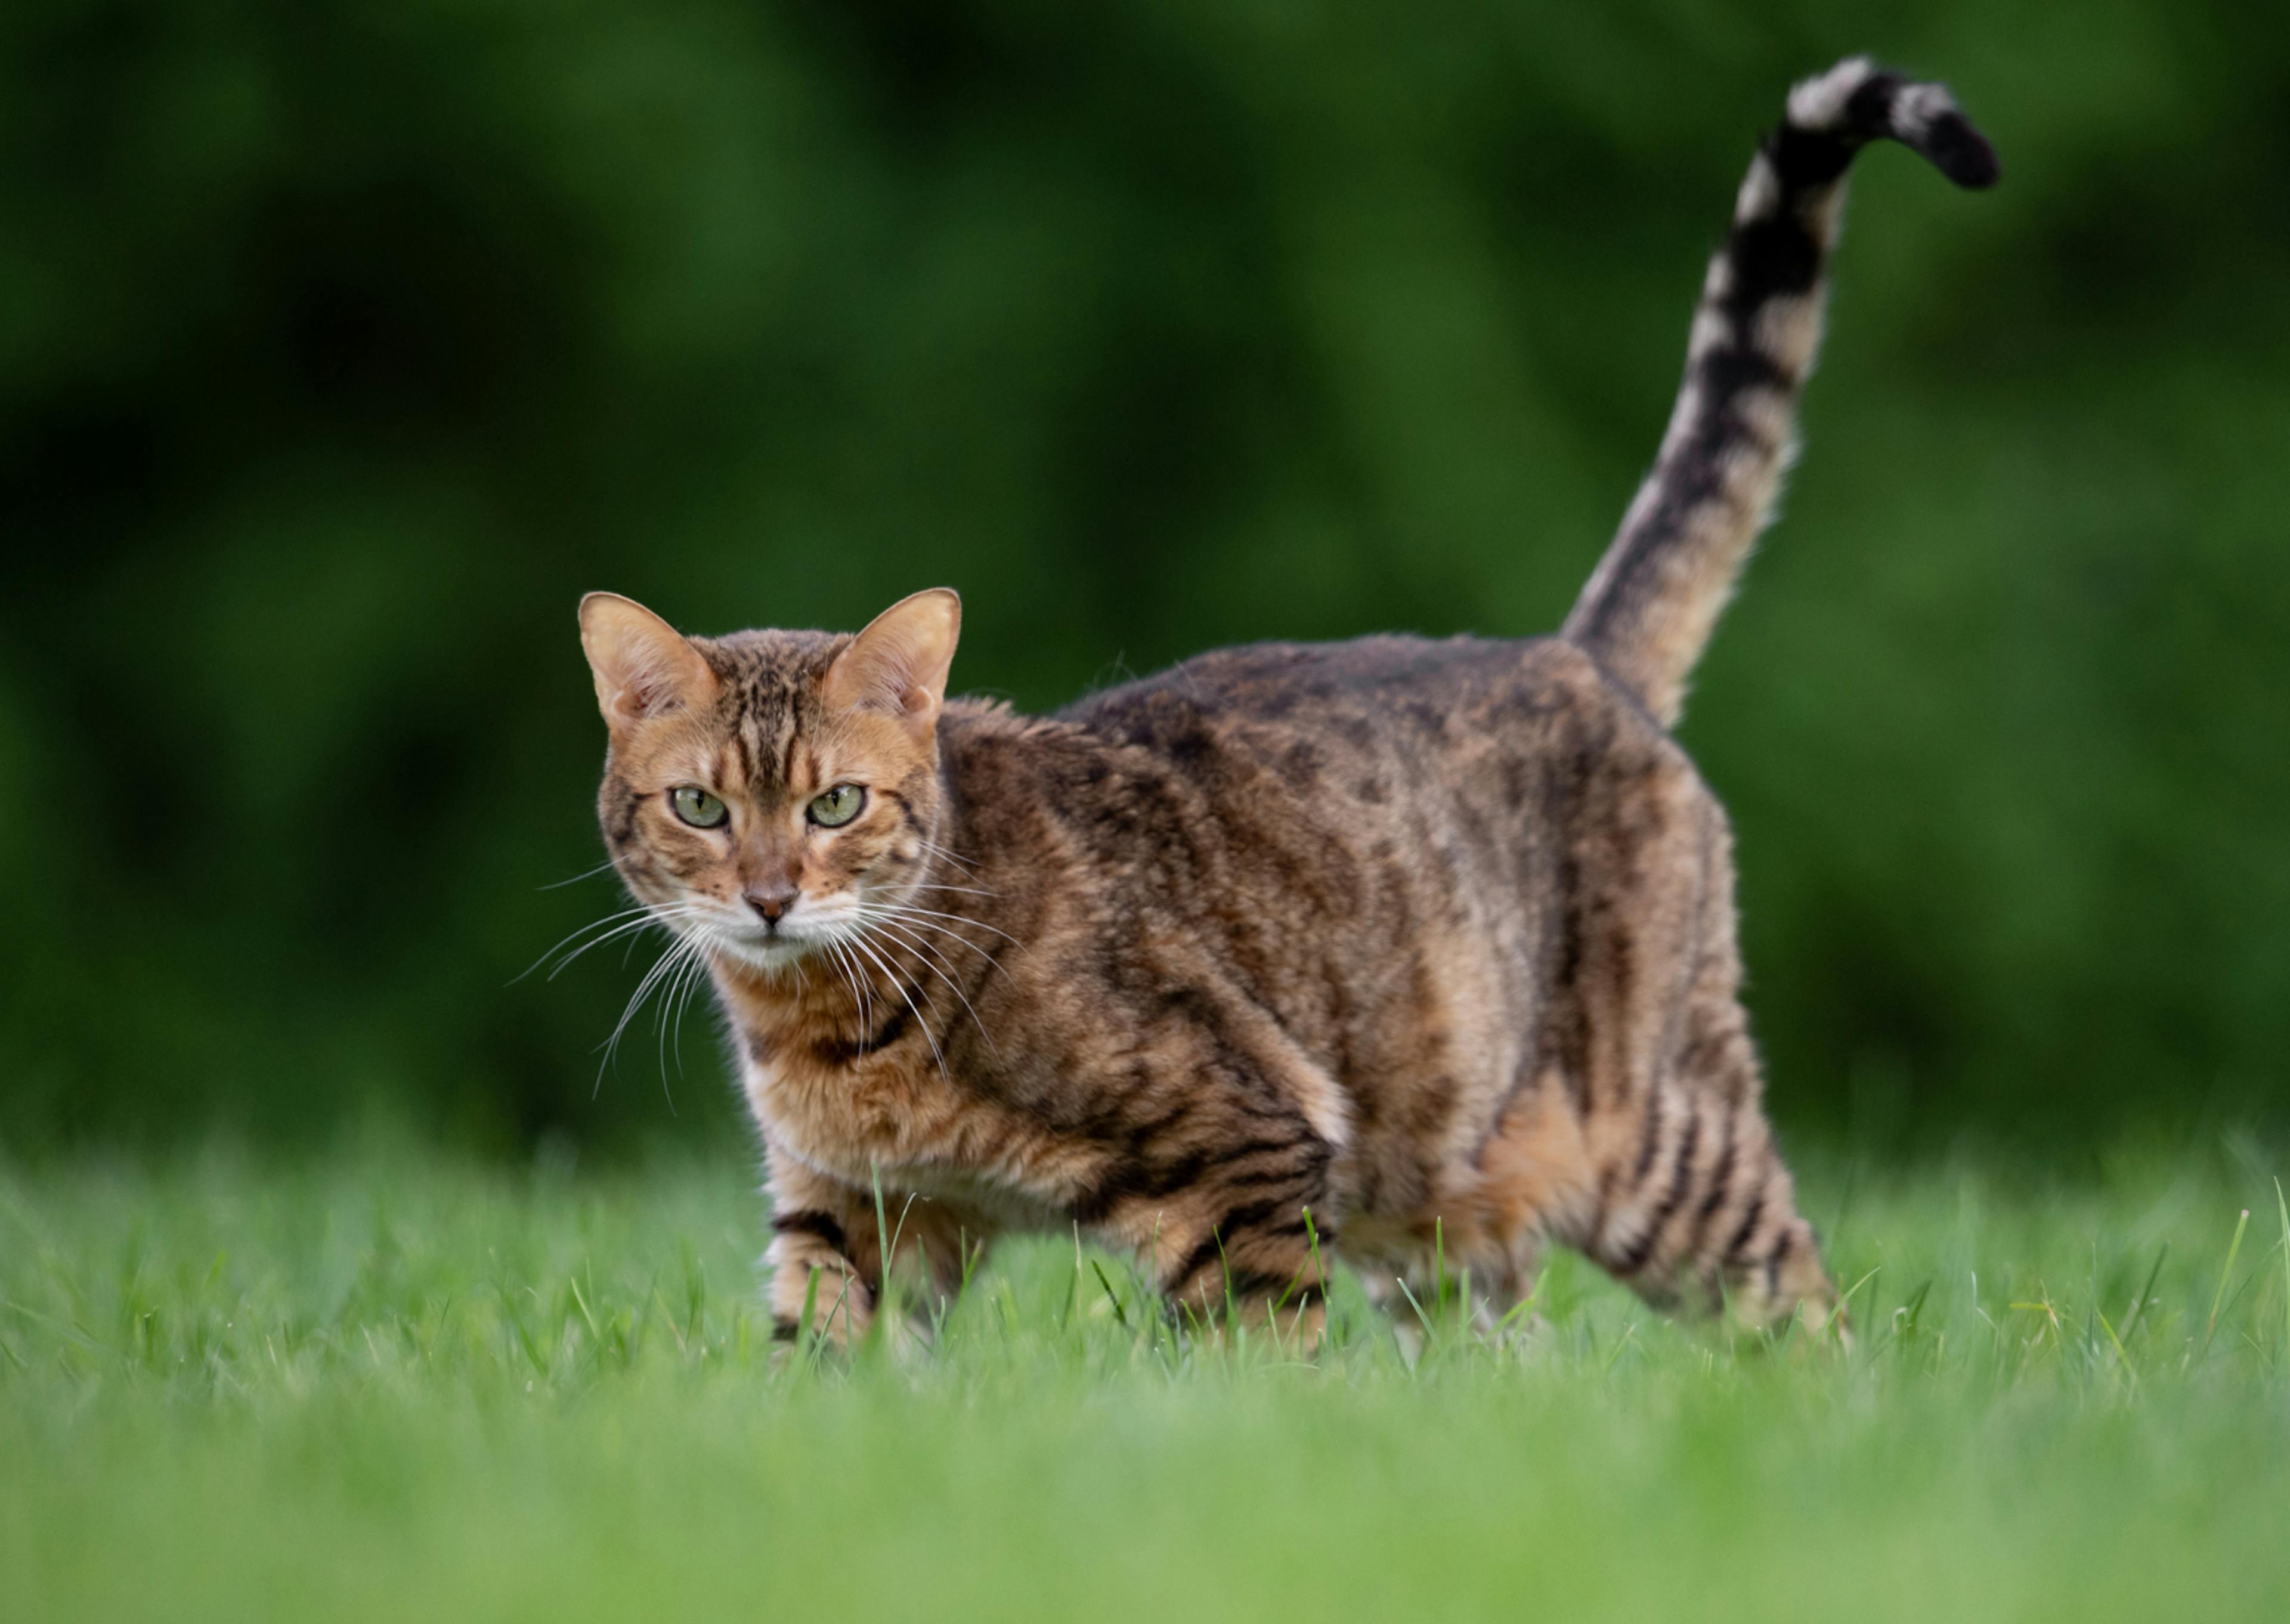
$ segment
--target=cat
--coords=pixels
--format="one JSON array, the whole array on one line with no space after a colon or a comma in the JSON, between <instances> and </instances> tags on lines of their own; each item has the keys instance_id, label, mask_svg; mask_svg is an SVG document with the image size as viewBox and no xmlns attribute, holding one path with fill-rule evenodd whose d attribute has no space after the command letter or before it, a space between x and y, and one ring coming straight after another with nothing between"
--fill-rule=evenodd
<instances>
[{"instance_id":1,"label":"cat","mask_svg":"<svg viewBox=\"0 0 2290 1624\"><path fill-rule=\"evenodd\" d=\"M1658 1306L1827 1322L1838 1300L1761 1108L1762 1076L1741 1004L1731 839L1726 815L1672 737L1688 678L1793 455L1795 407L1822 333L1826 268L1854 153L1880 137L1904 142L1969 188L1997 179L1995 154L1944 91L1852 59L1798 85L1751 164L1694 314L1684 382L1655 464L1557 637L1524 641L1378 636L1327 646L1269 644L1206 653L1039 719L945 695L961 614L950 589L905 597L854 636L781 630L690 638L624 596L589 595L579 620L610 742L598 809L610 854L636 900L674 932L683 967L711 975L761 1139L772 1205L769 1299L777 1333L847 1340L869 1326L889 1265L953 1291L997 1233L1073 1229L1138 1254L1171 1309L1317 1339L1328 1270L1345 1259L1379 1299L1437 1268L1468 1275L1493 1313L1517 1300L1549 1242L1573 1246Z\"/></svg>"}]
</instances>

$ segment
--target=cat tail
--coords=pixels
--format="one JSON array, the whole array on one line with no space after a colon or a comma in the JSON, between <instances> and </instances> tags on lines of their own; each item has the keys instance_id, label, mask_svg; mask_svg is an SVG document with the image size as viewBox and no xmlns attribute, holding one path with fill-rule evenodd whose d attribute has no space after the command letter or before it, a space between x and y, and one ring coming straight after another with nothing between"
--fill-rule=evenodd
<instances>
[{"instance_id":1,"label":"cat tail","mask_svg":"<svg viewBox=\"0 0 2290 1624\"><path fill-rule=\"evenodd\" d=\"M1792 87L1783 124L1764 140L1742 182L1728 236L1709 263L1691 332L1684 380L1655 463L1565 623L1563 635L1591 653L1667 726L1677 720L1689 673L1703 649L1755 539L1766 524L1796 450L1797 405L1822 333L1827 259L1838 238L1848 165L1860 147L1886 138L1911 146L1960 187L1984 189L1998 178L1996 153L1939 84L1916 83L1855 57Z\"/></svg>"}]
</instances>

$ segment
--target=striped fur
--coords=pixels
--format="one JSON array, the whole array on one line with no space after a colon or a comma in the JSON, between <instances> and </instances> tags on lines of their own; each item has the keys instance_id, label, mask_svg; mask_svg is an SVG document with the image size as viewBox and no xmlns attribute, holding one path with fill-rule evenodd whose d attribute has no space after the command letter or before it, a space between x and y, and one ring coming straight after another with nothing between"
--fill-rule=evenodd
<instances>
[{"instance_id":1,"label":"striped fur","mask_svg":"<svg viewBox=\"0 0 2290 1624\"><path fill-rule=\"evenodd\" d=\"M1667 729L1681 682L1780 474L1796 395L1817 337L1821 267L1851 151L1879 133L1909 140L1966 182L1992 177L1993 161L1943 97L1853 62L1800 87L1744 185L1736 228L1711 272L1685 391L1661 460L1564 639L1387 638L1219 650L1039 719L942 695L960 620L950 592L916 594L854 636L777 630L689 639L627 599L592 595L581 625L612 744L597 805L609 850L631 891L678 939L668 964L709 974L733 1034L773 1201L771 1301L780 1332L849 1338L873 1320L886 1276L903 1265L949 1293L1001 1232L1077 1230L1137 1254L1175 1313L1242 1316L1309 1341L1338 1257L1381 1298L1466 1272L1492 1317L1526 1291L1546 1244L1570 1244L1655 1303L1823 1321L1836 1300L1761 1108L1762 1076L1740 1000L1732 842L1724 812ZM836 786L863 790L861 811L825 828L813 813ZM723 814L695 824L677 810L695 789Z\"/></svg>"},{"instance_id":2,"label":"striped fur","mask_svg":"<svg viewBox=\"0 0 2290 1624\"><path fill-rule=\"evenodd\" d=\"M1564 632L1638 695L1665 726L1676 724L1690 672L1706 644L1754 540L1768 521L1796 447L1798 403L1822 340L1829 256L1837 243L1849 164L1861 146L1887 138L1916 148L1959 187L1987 188L1998 177L1995 153L1939 84L1913 83L1855 57L1793 88L1783 124L1763 142L1741 187L1731 230L1709 265L1691 332L1685 377L1656 462L1569 618Z\"/></svg>"}]
</instances>

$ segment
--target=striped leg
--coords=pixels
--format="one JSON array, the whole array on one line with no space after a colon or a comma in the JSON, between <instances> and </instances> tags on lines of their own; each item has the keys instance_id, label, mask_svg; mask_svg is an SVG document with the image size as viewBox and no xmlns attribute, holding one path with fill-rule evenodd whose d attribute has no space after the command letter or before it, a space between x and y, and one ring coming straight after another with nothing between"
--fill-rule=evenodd
<instances>
[{"instance_id":1,"label":"striped leg","mask_svg":"<svg viewBox=\"0 0 2290 1624\"><path fill-rule=\"evenodd\" d=\"M1596 1262L1656 1304L1708 1309L1726 1302L1746 1323L1762 1326L1785 1320L1802 1307L1810 1324L1826 1324L1836 1301L1811 1228L1795 1209L1791 1176L1779 1156L1759 1104L1760 1076L1740 1005L1729 996L1702 1000L1690 1014L1688 1041L1672 1074L1652 1093L1640 1140L1629 1165L1610 1181L1611 1195L1586 1248Z\"/></svg>"},{"instance_id":2,"label":"striped leg","mask_svg":"<svg viewBox=\"0 0 2290 1624\"><path fill-rule=\"evenodd\" d=\"M810 1305L810 1329L842 1347L864 1335L875 1316L882 1285L883 1237L873 1192L853 1188L774 1152L768 1156L773 1238L765 1258L772 1271L768 1292L775 1337L792 1340L803 1328L805 1303ZM951 1298L993 1236L977 1215L939 1203L885 1191L882 1213L895 1240L894 1270L918 1274L939 1299Z\"/></svg>"},{"instance_id":3,"label":"striped leg","mask_svg":"<svg viewBox=\"0 0 2290 1624\"><path fill-rule=\"evenodd\" d=\"M1270 1332L1278 1342L1308 1353L1317 1348L1324 1332L1325 1281L1320 1263L1302 1233L1277 1236L1244 1227L1236 1231L1237 1245L1219 1255L1215 1244L1223 1238L1223 1227L1200 1243L1211 1250L1205 1261L1184 1263L1166 1276L1163 1293L1181 1315L1198 1323L1220 1322Z\"/></svg>"},{"instance_id":4,"label":"striped leg","mask_svg":"<svg viewBox=\"0 0 2290 1624\"><path fill-rule=\"evenodd\" d=\"M1253 1329L1269 1328L1279 1340L1308 1351L1317 1347L1325 1327L1325 1260L1332 1257L1335 1237L1324 1199L1327 1148L1310 1139L1282 1164L1267 1166L1199 1192L1190 1220L1166 1226L1150 1244L1162 1293L1181 1313L1203 1320L1228 1319Z\"/></svg>"}]
</instances>

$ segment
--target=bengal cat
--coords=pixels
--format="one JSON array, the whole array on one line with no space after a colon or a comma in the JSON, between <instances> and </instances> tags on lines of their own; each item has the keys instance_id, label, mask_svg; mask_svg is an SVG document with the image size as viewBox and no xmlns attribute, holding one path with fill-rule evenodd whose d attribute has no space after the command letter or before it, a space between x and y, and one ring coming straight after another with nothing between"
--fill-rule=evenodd
<instances>
[{"instance_id":1,"label":"bengal cat","mask_svg":"<svg viewBox=\"0 0 2290 1624\"><path fill-rule=\"evenodd\" d=\"M1995 156L1943 91L1853 60L1799 85L1751 164L1693 317L1684 383L1655 464L1558 637L1524 641L1384 636L1326 646L1270 644L1212 652L1039 718L944 695L961 616L951 590L909 596L856 635L772 630L688 638L626 597L592 594L580 620L611 743L599 806L609 852L636 899L676 935L671 962L713 978L763 1144L773 1208L770 1300L779 1330L848 1338L869 1324L886 1261L878 1211L893 1215L899 1258L950 1292L974 1248L1008 1229L1079 1230L1140 1255L1171 1306L1214 1316L1228 1306L1312 1340L1332 1260L1346 1259L1374 1291L1426 1272L1434 1245L1500 1309L1523 1289L1546 1242L1574 1246L1654 1302L1694 1308L1728 1300L1753 1321L1828 1317L1836 1299L1760 1105L1761 1073L1741 1004L1730 830L1722 810L1672 737L1686 681L1791 460L1796 405L1822 332L1826 269L1854 153L1878 138L1903 141L1966 188L1994 181Z\"/></svg>"}]
</instances>

